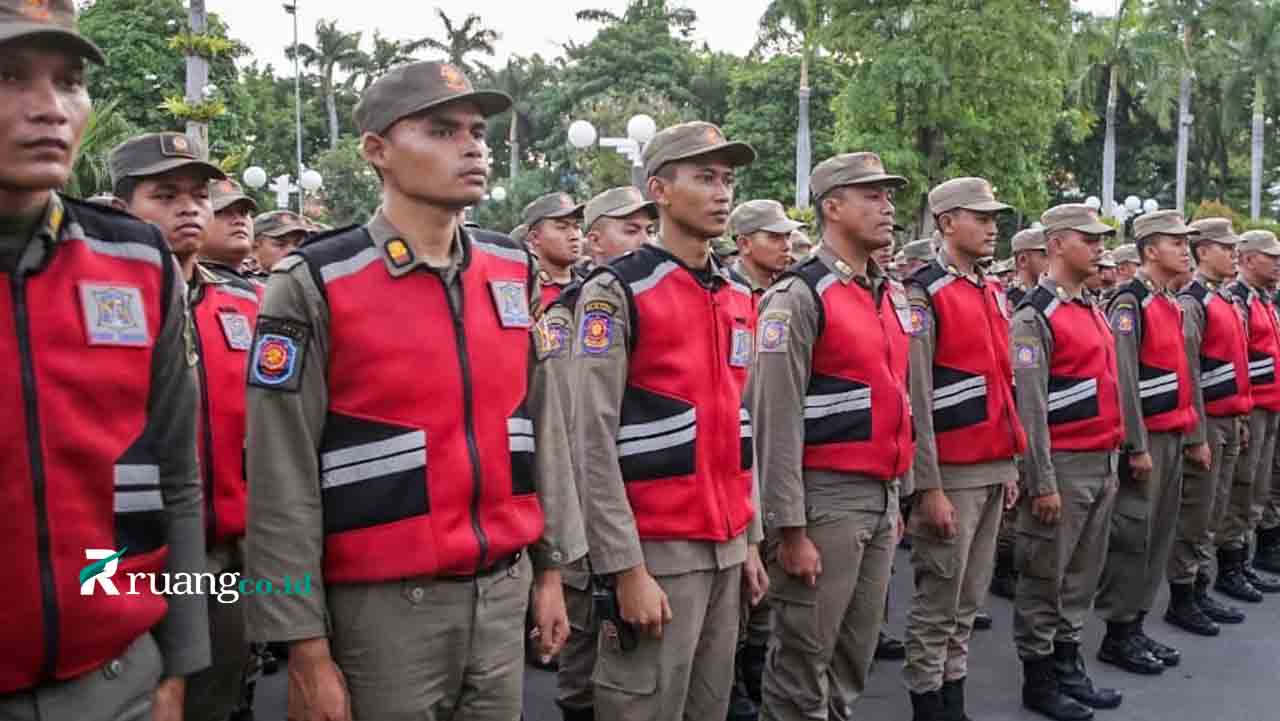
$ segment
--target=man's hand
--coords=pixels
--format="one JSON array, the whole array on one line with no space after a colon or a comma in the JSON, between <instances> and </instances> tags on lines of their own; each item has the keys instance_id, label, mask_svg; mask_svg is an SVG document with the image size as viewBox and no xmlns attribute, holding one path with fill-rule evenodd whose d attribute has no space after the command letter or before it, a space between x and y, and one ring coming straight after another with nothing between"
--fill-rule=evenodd
<instances>
[{"instance_id":1,"label":"man's hand","mask_svg":"<svg viewBox=\"0 0 1280 721\"><path fill-rule=\"evenodd\" d=\"M535 626L530 637L539 642L539 652L544 664L548 663L563 647L570 633L570 628L563 594L561 574L558 568L537 573L533 588L533 615Z\"/></svg>"},{"instance_id":2,"label":"man's hand","mask_svg":"<svg viewBox=\"0 0 1280 721\"><path fill-rule=\"evenodd\" d=\"M1184 450L1185 458L1199 467L1203 469L1208 469L1212 461L1210 448L1207 442L1197 444L1185 447Z\"/></svg>"},{"instance_id":3,"label":"man's hand","mask_svg":"<svg viewBox=\"0 0 1280 721\"><path fill-rule=\"evenodd\" d=\"M1059 493L1054 493L1035 497L1031 500L1031 511L1036 518L1046 525L1056 525L1061 514L1061 498Z\"/></svg>"},{"instance_id":4,"label":"man's hand","mask_svg":"<svg viewBox=\"0 0 1280 721\"><path fill-rule=\"evenodd\" d=\"M747 556L743 571L743 582L748 594L748 599L751 606L757 606L767 593L769 586L769 579L760 556L757 544L749 544Z\"/></svg>"},{"instance_id":5,"label":"man's hand","mask_svg":"<svg viewBox=\"0 0 1280 721\"><path fill-rule=\"evenodd\" d=\"M916 512L922 514L925 525L937 536L944 539L954 538L958 532L958 525L955 508L946 496L942 489L935 488L921 491Z\"/></svg>"},{"instance_id":6,"label":"man's hand","mask_svg":"<svg viewBox=\"0 0 1280 721\"><path fill-rule=\"evenodd\" d=\"M811 588L816 588L818 576L822 573L821 557L819 551L809 538L804 527L790 527L782 529L782 541L779 548L779 559L786 574L803 579Z\"/></svg>"},{"instance_id":7,"label":"man's hand","mask_svg":"<svg viewBox=\"0 0 1280 721\"><path fill-rule=\"evenodd\" d=\"M1132 477L1137 480L1146 480L1150 475L1153 469L1153 461L1149 451L1130 455L1129 460Z\"/></svg>"},{"instance_id":8,"label":"man's hand","mask_svg":"<svg viewBox=\"0 0 1280 721\"><path fill-rule=\"evenodd\" d=\"M154 721L182 721L184 712L185 690L185 677L171 677L162 679L156 687L153 694L152 717Z\"/></svg>"},{"instance_id":9,"label":"man's hand","mask_svg":"<svg viewBox=\"0 0 1280 721\"><path fill-rule=\"evenodd\" d=\"M1020 496L1020 490L1017 480L1010 480L1005 483L1003 489L1003 494L1004 510L1012 510L1016 505Z\"/></svg>"},{"instance_id":10,"label":"man's hand","mask_svg":"<svg viewBox=\"0 0 1280 721\"><path fill-rule=\"evenodd\" d=\"M638 631L645 632L655 639L662 638L663 625L670 622L673 616L667 595L649 573L643 564L617 574L616 580L618 601L623 621L636 627Z\"/></svg>"},{"instance_id":11,"label":"man's hand","mask_svg":"<svg viewBox=\"0 0 1280 721\"><path fill-rule=\"evenodd\" d=\"M291 690L296 688L300 695L304 721L352 721L350 702L343 674L331 657L328 639L322 637L290 643L288 670Z\"/></svg>"},{"instance_id":12,"label":"man's hand","mask_svg":"<svg viewBox=\"0 0 1280 721\"><path fill-rule=\"evenodd\" d=\"M1249 416L1247 414L1240 419L1240 434L1241 452L1247 450L1250 440L1250 425L1248 421Z\"/></svg>"}]
</instances>

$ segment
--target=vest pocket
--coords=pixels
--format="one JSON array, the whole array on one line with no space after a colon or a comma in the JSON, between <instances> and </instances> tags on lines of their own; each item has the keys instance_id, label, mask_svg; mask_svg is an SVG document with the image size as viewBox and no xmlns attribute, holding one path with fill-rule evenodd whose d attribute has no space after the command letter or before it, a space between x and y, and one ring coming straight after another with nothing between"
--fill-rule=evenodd
<instances>
[{"instance_id":1,"label":"vest pocket","mask_svg":"<svg viewBox=\"0 0 1280 721\"><path fill-rule=\"evenodd\" d=\"M809 445L816 445L870 440L872 435L871 389L868 385L845 379L813 374L804 400L805 442Z\"/></svg>"},{"instance_id":2,"label":"vest pocket","mask_svg":"<svg viewBox=\"0 0 1280 721\"><path fill-rule=\"evenodd\" d=\"M512 470L512 495L527 495L535 493L535 465L536 443L533 423L523 406L517 410L515 415L507 420L507 427Z\"/></svg>"},{"instance_id":3,"label":"vest pocket","mask_svg":"<svg viewBox=\"0 0 1280 721\"><path fill-rule=\"evenodd\" d=\"M336 533L385 524L429 513L426 434L423 429L387 424L330 412L326 420L320 455L321 488L325 533Z\"/></svg>"},{"instance_id":4,"label":"vest pocket","mask_svg":"<svg viewBox=\"0 0 1280 721\"><path fill-rule=\"evenodd\" d=\"M629 385L625 391L620 414L620 425L616 439L621 471L624 481L638 481L689 475L695 472L697 427L696 409L693 405Z\"/></svg>"},{"instance_id":5,"label":"vest pocket","mask_svg":"<svg viewBox=\"0 0 1280 721\"><path fill-rule=\"evenodd\" d=\"M1201 356L1201 385L1205 402L1217 400L1235 395L1238 391L1238 387L1234 363Z\"/></svg>"},{"instance_id":6,"label":"vest pocket","mask_svg":"<svg viewBox=\"0 0 1280 721\"><path fill-rule=\"evenodd\" d=\"M749 411L743 406L740 410L740 439L741 455L740 466L741 470L750 470L753 466L753 429L752 420Z\"/></svg>"},{"instance_id":7,"label":"vest pocket","mask_svg":"<svg viewBox=\"0 0 1280 721\"><path fill-rule=\"evenodd\" d=\"M163 496L160 487L159 467L156 457L140 440L124 453L113 467L113 501L116 549L126 549L125 558L153 551L165 545L167 524L164 512Z\"/></svg>"},{"instance_id":8,"label":"vest pocket","mask_svg":"<svg viewBox=\"0 0 1280 721\"><path fill-rule=\"evenodd\" d=\"M1178 377L1176 372L1161 368L1146 365L1139 363L1139 393L1144 416L1151 416L1175 410L1178 402Z\"/></svg>"},{"instance_id":9,"label":"vest pocket","mask_svg":"<svg viewBox=\"0 0 1280 721\"><path fill-rule=\"evenodd\" d=\"M943 366L934 366L932 399L934 428L939 433L975 425L987 420L987 381L985 376Z\"/></svg>"},{"instance_id":10,"label":"vest pocket","mask_svg":"<svg viewBox=\"0 0 1280 721\"><path fill-rule=\"evenodd\" d=\"M1100 414L1097 389L1097 380L1093 378L1081 378L1061 376L1051 376L1049 380L1047 402L1047 420L1049 425L1055 425L1092 418Z\"/></svg>"}]
</instances>

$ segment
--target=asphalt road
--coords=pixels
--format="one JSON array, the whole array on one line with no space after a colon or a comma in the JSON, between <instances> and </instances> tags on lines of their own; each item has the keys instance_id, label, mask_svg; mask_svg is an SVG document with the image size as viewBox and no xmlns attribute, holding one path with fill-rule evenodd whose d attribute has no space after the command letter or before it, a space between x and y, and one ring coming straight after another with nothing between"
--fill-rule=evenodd
<instances>
[{"instance_id":1,"label":"asphalt road","mask_svg":"<svg viewBox=\"0 0 1280 721\"><path fill-rule=\"evenodd\" d=\"M1120 709L1096 712L1098 721L1280 721L1280 596L1271 596L1262 605L1247 605L1248 621L1240 626L1226 626L1219 637L1203 639L1173 628L1161 620L1166 601L1163 595L1147 624L1148 634L1183 651L1183 664L1157 677L1139 677L1100 663L1094 658L1103 629L1102 621L1090 621L1084 646L1086 659L1095 684L1117 688L1125 694ZM978 632L971 646L970 677L967 686L969 716L976 721L1044 721L1042 717L1020 708L1020 668L1011 639L1011 603L992 597L986 607L996 620L993 630ZM909 721L911 713L898 662L882 662L874 669L867 693L854 705L857 718L891 721ZM526 721L559 721L561 717L555 703L555 675L531 670L526 674L525 711ZM891 597L890 632L901 638L911 591L908 552L899 550ZM284 721L284 672L265 678L259 684L255 718L259 721Z\"/></svg>"}]
</instances>

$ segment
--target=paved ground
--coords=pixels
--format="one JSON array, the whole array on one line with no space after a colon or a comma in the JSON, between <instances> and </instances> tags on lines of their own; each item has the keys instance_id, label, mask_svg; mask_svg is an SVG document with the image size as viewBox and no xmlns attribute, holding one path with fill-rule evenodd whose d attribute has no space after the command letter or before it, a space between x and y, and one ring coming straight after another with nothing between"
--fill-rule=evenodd
<instances>
[{"instance_id":1,"label":"paved ground","mask_svg":"<svg viewBox=\"0 0 1280 721\"><path fill-rule=\"evenodd\" d=\"M1158 677L1140 677L1102 665L1094 657L1102 630L1102 622L1090 622L1085 645L1090 670L1097 685L1119 688L1126 700L1118 710L1096 712L1100 721L1280 721L1280 596L1273 596L1262 605L1246 607L1250 619L1242 626L1225 627L1222 636L1204 640L1170 627L1160 619L1166 599L1160 598L1154 620L1147 622L1149 634L1182 650L1183 664ZM1011 604L995 597L987 603L996 623L991 631L979 632L973 644L969 684L969 716L976 721L1030 721L1044 718L1022 710L1019 698L1020 670L1011 640ZM854 708L858 718L888 721L908 721L912 713L897 663L882 663L874 670L867 694ZM526 676L526 720L531 721L559 721L560 715L554 704L555 679L553 674L531 671ZM900 638L911 590L907 552L899 550L889 630ZM284 720L283 672L259 683L258 721Z\"/></svg>"}]
</instances>

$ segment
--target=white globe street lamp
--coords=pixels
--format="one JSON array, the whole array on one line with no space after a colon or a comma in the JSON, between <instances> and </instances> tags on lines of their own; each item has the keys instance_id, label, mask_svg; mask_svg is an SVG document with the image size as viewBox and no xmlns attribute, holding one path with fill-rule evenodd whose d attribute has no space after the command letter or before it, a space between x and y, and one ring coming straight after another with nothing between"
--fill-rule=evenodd
<instances>
[{"instance_id":1,"label":"white globe street lamp","mask_svg":"<svg viewBox=\"0 0 1280 721\"><path fill-rule=\"evenodd\" d=\"M262 168L258 166L253 166L245 170L242 177L246 185L254 189L259 189L266 185L268 178L266 171Z\"/></svg>"},{"instance_id":2,"label":"white globe street lamp","mask_svg":"<svg viewBox=\"0 0 1280 721\"><path fill-rule=\"evenodd\" d=\"M1154 199L1149 198L1143 202L1142 208L1145 213L1151 213L1157 211L1159 208L1159 203Z\"/></svg>"},{"instance_id":3,"label":"white globe street lamp","mask_svg":"<svg viewBox=\"0 0 1280 721\"><path fill-rule=\"evenodd\" d=\"M1138 213L1142 208L1142 201L1137 195L1130 195L1125 198L1124 205L1125 209L1132 213Z\"/></svg>"},{"instance_id":4,"label":"white globe street lamp","mask_svg":"<svg viewBox=\"0 0 1280 721\"><path fill-rule=\"evenodd\" d=\"M323 181L321 174L313 169L307 169L302 174L299 180L299 184L304 191L309 192L314 192L322 187Z\"/></svg>"},{"instance_id":5,"label":"white globe street lamp","mask_svg":"<svg viewBox=\"0 0 1280 721\"><path fill-rule=\"evenodd\" d=\"M502 202L506 199L507 195L505 188L498 186L492 189L490 193L491 199L498 202Z\"/></svg>"},{"instance_id":6,"label":"white globe street lamp","mask_svg":"<svg viewBox=\"0 0 1280 721\"><path fill-rule=\"evenodd\" d=\"M1100 199L1096 196L1089 196L1085 201L1085 205L1089 207L1094 210L1098 210L1102 204Z\"/></svg>"},{"instance_id":7,"label":"white globe street lamp","mask_svg":"<svg viewBox=\"0 0 1280 721\"><path fill-rule=\"evenodd\" d=\"M642 147L652 140L657 131L656 123L652 117L646 114L638 114L629 119L627 126L627 136Z\"/></svg>"},{"instance_id":8,"label":"white globe street lamp","mask_svg":"<svg viewBox=\"0 0 1280 721\"><path fill-rule=\"evenodd\" d=\"M597 136L597 132L594 126L590 122L583 120L577 120L570 125L568 131L568 138L570 143L576 148L581 150L590 147L595 143Z\"/></svg>"}]
</instances>

